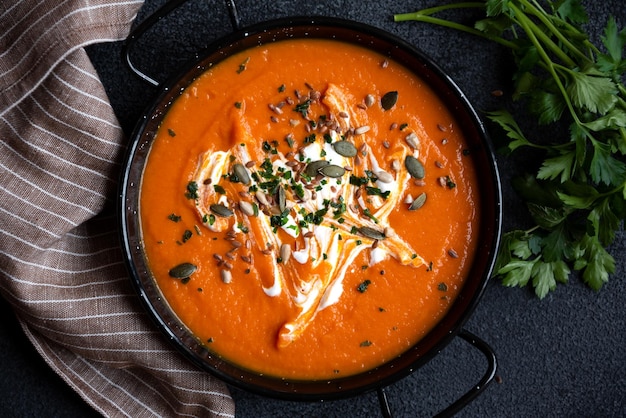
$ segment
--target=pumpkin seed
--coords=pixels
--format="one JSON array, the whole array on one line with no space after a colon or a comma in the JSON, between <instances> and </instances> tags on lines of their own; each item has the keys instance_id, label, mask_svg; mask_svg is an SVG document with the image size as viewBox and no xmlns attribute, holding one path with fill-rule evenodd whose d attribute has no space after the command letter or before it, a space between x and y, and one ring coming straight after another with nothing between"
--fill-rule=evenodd
<instances>
[{"instance_id":1,"label":"pumpkin seed","mask_svg":"<svg viewBox=\"0 0 626 418\"><path fill-rule=\"evenodd\" d=\"M370 129L370 127L366 125L358 127L354 130L354 134L357 135L361 135L369 131Z\"/></svg>"},{"instance_id":2,"label":"pumpkin seed","mask_svg":"<svg viewBox=\"0 0 626 418\"><path fill-rule=\"evenodd\" d=\"M283 264L286 264L290 258L291 254L291 246L288 244L282 244L280 250L280 257L282 261Z\"/></svg>"},{"instance_id":3,"label":"pumpkin seed","mask_svg":"<svg viewBox=\"0 0 626 418\"><path fill-rule=\"evenodd\" d=\"M269 201L268 201L266 196L263 191L259 190L258 190L255 195L257 199L261 205L267 206L269 205Z\"/></svg>"},{"instance_id":4,"label":"pumpkin seed","mask_svg":"<svg viewBox=\"0 0 626 418\"><path fill-rule=\"evenodd\" d=\"M308 164L305 169L305 173L310 177L315 177L319 172L321 168L330 164L328 161L324 160L316 160L318 161L313 161Z\"/></svg>"},{"instance_id":5,"label":"pumpkin seed","mask_svg":"<svg viewBox=\"0 0 626 418\"><path fill-rule=\"evenodd\" d=\"M405 137L405 140L409 146L416 150L420 148L420 144L418 136L413 132L411 133Z\"/></svg>"},{"instance_id":6,"label":"pumpkin seed","mask_svg":"<svg viewBox=\"0 0 626 418\"><path fill-rule=\"evenodd\" d=\"M169 270L169 275L174 278L180 279L184 279L189 277L197 270L197 266L190 263L186 262L178 265Z\"/></svg>"},{"instance_id":7,"label":"pumpkin seed","mask_svg":"<svg viewBox=\"0 0 626 418\"><path fill-rule=\"evenodd\" d=\"M375 102L375 99L373 95L371 94L367 94L365 98L365 104L368 108L372 106Z\"/></svg>"},{"instance_id":8,"label":"pumpkin seed","mask_svg":"<svg viewBox=\"0 0 626 418\"><path fill-rule=\"evenodd\" d=\"M345 140L341 140L333 143L332 146L335 151L339 154L345 157L353 157L357 154L357 150L355 146L350 142Z\"/></svg>"},{"instance_id":9,"label":"pumpkin seed","mask_svg":"<svg viewBox=\"0 0 626 418\"><path fill-rule=\"evenodd\" d=\"M222 269L220 272L221 280L222 278L223 283L227 284L231 283L232 279L232 275L231 271L226 269Z\"/></svg>"},{"instance_id":10,"label":"pumpkin seed","mask_svg":"<svg viewBox=\"0 0 626 418\"><path fill-rule=\"evenodd\" d=\"M389 173L385 171L381 170L376 173L376 176L380 182L385 183L392 183L394 180L394 176Z\"/></svg>"},{"instance_id":11,"label":"pumpkin seed","mask_svg":"<svg viewBox=\"0 0 626 418\"><path fill-rule=\"evenodd\" d=\"M280 185L279 185L276 192L276 196L278 204L278 207L281 213L285 211L286 207L286 196L284 188Z\"/></svg>"},{"instance_id":12,"label":"pumpkin seed","mask_svg":"<svg viewBox=\"0 0 626 418\"><path fill-rule=\"evenodd\" d=\"M336 178L343 176L345 173L345 168L335 165L330 164L324 166L320 168L319 173L320 173L327 177Z\"/></svg>"},{"instance_id":13,"label":"pumpkin seed","mask_svg":"<svg viewBox=\"0 0 626 418\"><path fill-rule=\"evenodd\" d=\"M426 200L426 193L421 193L421 194L417 196L413 202L411 204L408 209L412 211L421 208L424 204Z\"/></svg>"},{"instance_id":14,"label":"pumpkin seed","mask_svg":"<svg viewBox=\"0 0 626 418\"><path fill-rule=\"evenodd\" d=\"M248 174L248 172L244 165L240 164L241 163L237 163L233 165L233 170L235 177L236 175L236 180L246 185L250 184L250 178Z\"/></svg>"},{"instance_id":15,"label":"pumpkin seed","mask_svg":"<svg viewBox=\"0 0 626 418\"><path fill-rule=\"evenodd\" d=\"M244 201L240 201L239 206L241 210L245 215L250 216L256 216L254 207L251 202Z\"/></svg>"},{"instance_id":16,"label":"pumpkin seed","mask_svg":"<svg viewBox=\"0 0 626 418\"><path fill-rule=\"evenodd\" d=\"M366 237L373 238L371 239L381 240L386 238L386 235L382 232L370 227L363 226L363 227L358 227L357 232Z\"/></svg>"},{"instance_id":17,"label":"pumpkin seed","mask_svg":"<svg viewBox=\"0 0 626 418\"><path fill-rule=\"evenodd\" d=\"M410 175L415 178L420 179L425 178L425 169L422 163L417 159L411 155L407 155L405 159L405 165Z\"/></svg>"},{"instance_id":18,"label":"pumpkin seed","mask_svg":"<svg viewBox=\"0 0 626 418\"><path fill-rule=\"evenodd\" d=\"M381 99L381 105L384 110L388 110L392 108L396 103L398 99L398 92L396 91L390 91L383 95Z\"/></svg>"},{"instance_id":19,"label":"pumpkin seed","mask_svg":"<svg viewBox=\"0 0 626 418\"><path fill-rule=\"evenodd\" d=\"M233 215L233 211L221 204L213 204L211 205L210 206L210 210L217 215L223 217L229 217Z\"/></svg>"}]
</instances>

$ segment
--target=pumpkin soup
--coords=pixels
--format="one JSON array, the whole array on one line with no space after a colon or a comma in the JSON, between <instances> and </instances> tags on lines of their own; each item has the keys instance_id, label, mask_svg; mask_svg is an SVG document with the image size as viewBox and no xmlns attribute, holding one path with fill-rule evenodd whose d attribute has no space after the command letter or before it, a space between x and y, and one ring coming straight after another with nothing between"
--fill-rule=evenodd
<instances>
[{"instance_id":1,"label":"pumpkin soup","mask_svg":"<svg viewBox=\"0 0 626 418\"><path fill-rule=\"evenodd\" d=\"M386 362L415 344L443 317L462 286L476 248L479 211L476 173L458 122L428 85L400 64L358 46L330 40L301 39L276 42L240 52L211 67L182 92L166 114L150 150L141 185L140 212L142 235L147 262L167 302L185 325L211 351L243 367L263 374L296 379L324 379L355 374Z\"/></svg>"}]
</instances>

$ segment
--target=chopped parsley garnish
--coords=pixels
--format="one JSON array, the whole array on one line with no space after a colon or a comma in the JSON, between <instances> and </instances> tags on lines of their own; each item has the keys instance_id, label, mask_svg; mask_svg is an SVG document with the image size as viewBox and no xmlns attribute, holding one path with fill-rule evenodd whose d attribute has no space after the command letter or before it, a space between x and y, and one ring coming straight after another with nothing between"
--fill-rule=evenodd
<instances>
[{"instance_id":1,"label":"chopped parsley garnish","mask_svg":"<svg viewBox=\"0 0 626 418\"><path fill-rule=\"evenodd\" d=\"M289 210L287 209L282 213L278 215L272 215L270 218L270 222L271 226L276 227L274 228L281 227L287 224L289 220Z\"/></svg>"},{"instance_id":2,"label":"chopped parsley garnish","mask_svg":"<svg viewBox=\"0 0 626 418\"><path fill-rule=\"evenodd\" d=\"M330 206L336 210L334 212L333 210L333 215L334 219L339 219L342 213L346 212L347 207L344 201L343 196L340 196L337 202L330 202Z\"/></svg>"},{"instance_id":3,"label":"chopped parsley garnish","mask_svg":"<svg viewBox=\"0 0 626 418\"><path fill-rule=\"evenodd\" d=\"M185 196L189 199L198 199L199 195L198 194L198 184L194 181L190 181L187 185L187 190L185 194Z\"/></svg>"},{"instance_id":4,"label":"chopped parsley garnish","mask_svg":"<svg viewBox=\"0 0 626 418\"><path fill-rule=\"evenodd\" d=\"M277 188L280 184L280 179L276 177L274 177L270 180L265 182L261 182L258 186L262 189L267 191L271 194L274 194Z\"/></svg>"},{"instance_id":5,"label":"chopped parsley garnish","mask_svg":"<svg viewBox=\"0 0 626 418\"><path fill-rule=\"evenodd\" d=\"M312 223L316 225L320 225L322 222L328 210L327 208L322 208L312 213L308 213L305 217L305 221L309 223Z\"/></svg>"},{"instance_id":6,"label":"chopped parsley garnish","mask_svg":"<svg viewBox=\"0 0 626 418\"><path fill-rule=\"evenodd\" d=\"M367 186L366 187L366 193L369 195L376 195L382 197L383 199L387 199L390 193L390 191L386 191L384 192L380 189L375 187Z\"/></svg>"},{"instance_id":7,"label":"chopped parsley garnish","mask_svg":"<svg viewBox=\"0 0 626 418\"><path fill-rule=\"evenodd\" d=\"M305 193L304 192L304 187L299 183L295 184L293 184L291 185L291 189L299 198L303 198Z\"/></svg>"},{"instance_id":8,"label":"chopped parsley garnish","mask_svg":"<svg viewBox=\"0 0 626 418\"><path fill-rule=\"evenodd\" d=\"M370 218L371 219L376 223L378 223L379 222L377 218L372 214L369 208L365 208L364 210L363 208L363 214Z\"/></svg>"},{"instance_id":9,"label":"chopped parsley garnish","mask_svg":"<svg viewBox=\"0 0 626 418\"><path fill-rule=\"evenodd\" d=\"M241 222L240 221L237 225L238 229L242 231L243 233L247 233L249 232L249 228L246 226Z\"/></svg>"},{"instance_id":10,"label":"chopped parsley garnish","mask_svg":"<svg viewBox=\"0 0 626 418\"><path fill-rule=\"evenodd\" d=\"M174 222L179 222L181 220L181 216L177 215L173 213L169 214L171 215L168 215L168 219Z\"/></svg>"},{"instance_id":11,"label":"chopped parsley garnish","mask_svg":"<svg viewBox=\"0 0 626 418\"><path fill-rule=\"evenodd\" d=\"M350 175L349 182L352 185L356 186L360 186L368 184L369 180L369 178L365 177L361 177L353 175Z\"/></svg>"},{"instance_id":12,"label":"chopped parsley garnish","mask_svg":"<svg viewBox=\"0 0 626 418\"><path fill-rule=\"evenodd\" d=\"M372 282L368 279L366 279L366 280L360 283L357 287L357 291L361 293L364 293L368 288L371 283Z\"/></svg>"},{"instance_id":13,"label":"chopped parsley garnish","mask_svg":"<svg viewBox=\"0 0 626 418\"><path fill-rule=\"evenodd\" d=\"M274 176L273 171L273 166L271 161L269 158L265 158L263 162L260 167L262 170L260 173L261 176L265 178L270 178Z\"/></svg>"},{"instance_id":14,"label":"chopped parsley garnish","mask_svg":"<svg viewBox=\"0 0 626 418\"><path fill-rule=\"evenodd\" d=\"M294 109L297 112L301 113L302 117L306 119L307 116L311 101L312 100L308 99L307 100L303 102L296 105Z\"/></svg>"},{"instance_id":15,"label":"chopped parsley garnish","mask_svg":"<svg viewBox=\"0 0 626 418\"><path fill-rule=\"evenodd\" d=\"M237 70L238 75L239 74L246 70L247 65L250 59L250 57L246 57L246 58L243 62L239 64L239 66Z\"/></svg>"}]
</instances>

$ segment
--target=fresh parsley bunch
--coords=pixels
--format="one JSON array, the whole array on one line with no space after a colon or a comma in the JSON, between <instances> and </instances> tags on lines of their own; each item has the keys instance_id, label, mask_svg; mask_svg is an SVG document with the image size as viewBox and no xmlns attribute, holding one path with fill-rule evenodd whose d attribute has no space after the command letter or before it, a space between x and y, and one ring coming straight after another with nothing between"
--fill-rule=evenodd
<instances>
[{"instance_id":1,"label":"fresh parsley bunch","mask_svg":"<svg viewBox=\"0 0 626 418\"><path fill-rule=\"evenodd\" d=\"M449 4L395 16L396 21L415 20L454 28L490 39L510 49L517 65L513 78L515 100L526 100L531 115L535 116L539 124L563 123L569 126L568 132L556 144L534 141L523 133L510 112L503 110L487 113L489 118L503 129L508 139L508 152L530 147L544 152L538 172L514 179L513 186L526 203L535 225L528 230L514 230L504 234L495 272L507 286L533 286L537 296L542 299L560 283L567 282L572 270L579 271L584 282L597 291L615 270L615 259L605 250L612 242L626 215L626 90L623 81L626 65L623 53L626 42L626 30L619 31L613 16L609 19L602 37L603 51L593 44L581 26L587 21L587 14L579 0L538 1L534 0L488 0L480 2L465 2ZM446 9L483 9L486 17L472 27L433 16Z\"/></svg>"}]
</instances>

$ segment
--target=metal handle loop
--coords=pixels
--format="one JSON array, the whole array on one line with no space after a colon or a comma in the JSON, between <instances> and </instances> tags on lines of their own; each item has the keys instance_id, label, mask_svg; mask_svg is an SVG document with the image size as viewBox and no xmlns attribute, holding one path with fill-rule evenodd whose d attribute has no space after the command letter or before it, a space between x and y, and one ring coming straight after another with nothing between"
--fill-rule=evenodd
<instances>
[{"instance_id":1,"label":"metal handle loop","mask_svg":"<svg viewBox=\"0 0 626 418\"><path fill-rule=\"evenodd\" d=\"M133 62L131 58L131 51L140 37L162 19L190 0L169 0L155 12L142 21L131 31L124 44L122 50L123 59L131 71L140 78L145 81L154 86L158 86L160 82L151 77L138 68ZM225 0L225 5L229 13L231 24L234 30L240 29L240 20L238 11L234 0Z\"/></svg>"},{"instance_id":2,"label":"metal handle loop","mask_svg":"<svg viewBox=\"0 0 626 418\"><path fill-rule=\"evenodd\" d=\"M484 341L469 331L463 329L457 334L459 336L484 354L488 362L487 370L478 383L473 386L464 394L442 411L438 413L435 417L440 418L446 418L454 415L461 410L485 390L488 384L492 382L495 376L497 368L497 361L495 353L491 347ZM378 388L377 393L382 415L385 418L392 418L390 406L384 388Z\"/></svg>"}]
</instances>

